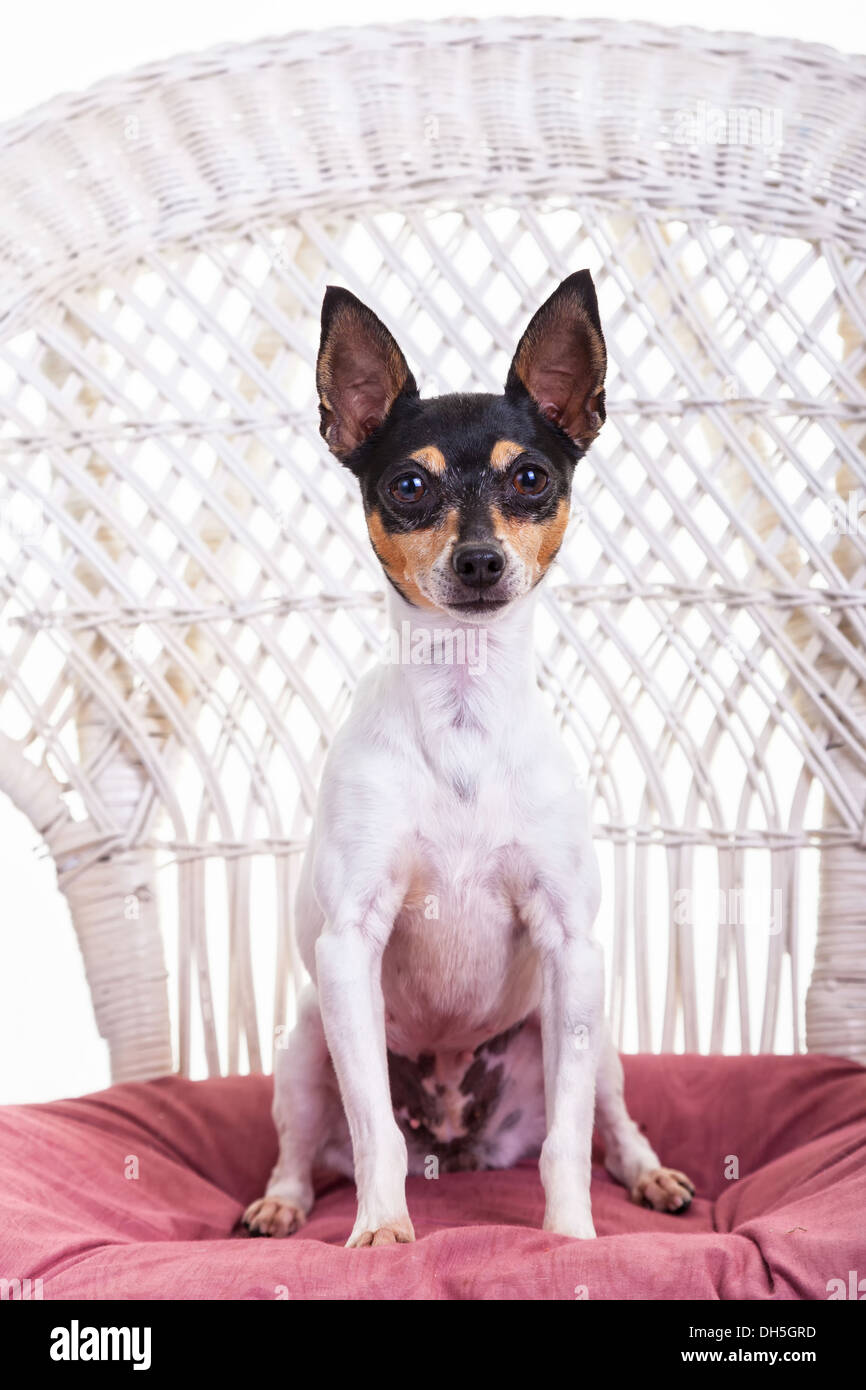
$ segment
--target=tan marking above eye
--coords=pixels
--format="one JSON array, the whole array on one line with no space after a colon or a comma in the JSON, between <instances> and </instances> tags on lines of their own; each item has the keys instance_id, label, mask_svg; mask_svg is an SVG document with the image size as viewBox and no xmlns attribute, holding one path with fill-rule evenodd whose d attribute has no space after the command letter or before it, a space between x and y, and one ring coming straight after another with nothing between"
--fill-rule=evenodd
<instances>
[{"instance_id":1,"label":"tan marking above eye","mask_svg":"<svg viewBox=\"0 0 866 1390\"><path fill-rule=\"evenodd\" d=\"M496 538L507 543L530 574L533 584L543 575L560 547L568 521L570 503L563 497L552 517L542 521L504 516L498 508L491 509Z\"/></svg>"},{"instance_id":2,"label":"tan marking above eye","mask_svg":"<svg viewBox=\"0 0 866 1390\"><path fill-rule=\"evenodd\" d=\"M436 608L435 604L421 590L418 581L420 575L431 571L436 561L446 549L450 549L456 540L458 528L458 512L452 508L438 525L400 533L389 533L384 526L380 513L374 509L367 517L368 532L376 554L387 573L403 595L412 603L425 608Z\"/></svg>"},{"instance_id":3,"label":"tan marking above eye","mask_svg":"<svg viewBox=\"0 0 866 1390\"><path fill-rule=\"evenodd\" d=\"M416 461L426 468L432 474L438 476L444 474L447 466L444 454L436 447L431 445L416 450L407 457Z\"/></svg>"},{"instance_id":4,"label":"tan marking above eye","mask_svg":"<svg viewBox=\"0 0 866 1390\"><path fill-rule=\"evenodd\" d=\"M525 452L525 447L510 440L502 439L495 444L491 452L490 461L491 467L498 472L505 472L518 457Z\"/></svg>"}]
</instances>

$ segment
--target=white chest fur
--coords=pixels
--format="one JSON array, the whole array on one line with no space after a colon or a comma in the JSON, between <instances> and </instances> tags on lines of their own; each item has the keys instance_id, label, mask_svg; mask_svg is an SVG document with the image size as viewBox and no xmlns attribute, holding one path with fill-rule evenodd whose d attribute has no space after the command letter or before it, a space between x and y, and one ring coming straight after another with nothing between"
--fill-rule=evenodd
<instances>
[{"instance_id":1,"label":"white chest fur","mask_svg":"<svg viewBox=\"0 0 866 1390\"><path fill-rule=\"evenodd\" d=\"M361 683L350 715L335 741L324 773L311 855L309 886L319 906L318 924L304 928L310 912L301 911L301 948L307 962L320 921L365 910L381 928L384 945L382 975L388 1047L409 1056L442 1048L471 1049L526 1016L538 1003L541 989L537 957L519 910L548 861L560 876L563 860L574 860L574 873L595 873L582 794L533 675L532 596L516 606L474 646L473 664L400 661L379 667ZM442 617L428 617L393 596L392 621L397 630L408 621L414 633L442 626ZM370 902L370 884L378 885L382 901Z\"/></svg>"}]
</instances>

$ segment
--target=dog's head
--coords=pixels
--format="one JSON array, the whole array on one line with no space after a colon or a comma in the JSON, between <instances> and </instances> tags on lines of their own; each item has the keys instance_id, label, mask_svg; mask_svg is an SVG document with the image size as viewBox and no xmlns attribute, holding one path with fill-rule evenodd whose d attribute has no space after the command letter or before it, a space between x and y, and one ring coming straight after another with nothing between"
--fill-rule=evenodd
<instances>
[{"instance_id":1,"label":"dog's head","mask_svg":"<svg viewBox=\"0 0 866 1390\"><path fill-rule=\"evenodd\" d=\"M494 615L537 585L560 548L568 519L573 470L604 423L605 348L594 287L588 270L567 277L536 313L519 341L502 394L455 394L422 400L400 347L378 317L347 290L329 286L324 299L317 376L322 434L334 455L359 478L371 542L389 580L410 604L473 620Z\"/></svg>"}]
</instances>

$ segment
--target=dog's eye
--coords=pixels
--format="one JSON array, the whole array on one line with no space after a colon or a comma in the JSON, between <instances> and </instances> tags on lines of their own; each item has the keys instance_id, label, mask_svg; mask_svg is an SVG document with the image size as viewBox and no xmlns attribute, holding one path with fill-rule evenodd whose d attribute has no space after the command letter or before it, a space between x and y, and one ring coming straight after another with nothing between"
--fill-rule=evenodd
<instances>
[{"instance_id":1,"label":"dog's eye","mask_svg":"<svg viewBox=\"0 0 866 1390\"><path fill-rule=\"evenodd\" d=\"M412 503L420 500L427 492L426 484L421 476L415 473L407 473L394 480L390 485L389 490L392 496L399 501Z\"/></svg>"},{"instance_id":2,"label":"dog's eye","mask_svg":"<svg viewBox=\"0 0 866 1390\"><path fill-rule=\"evenodd\" d=\"M547 473L543 469L533 466L523 466L514 476L512 481L514 487L521 495L530 496L537 496L544 492L549 481Z\"/></svg>"}]
</instances>

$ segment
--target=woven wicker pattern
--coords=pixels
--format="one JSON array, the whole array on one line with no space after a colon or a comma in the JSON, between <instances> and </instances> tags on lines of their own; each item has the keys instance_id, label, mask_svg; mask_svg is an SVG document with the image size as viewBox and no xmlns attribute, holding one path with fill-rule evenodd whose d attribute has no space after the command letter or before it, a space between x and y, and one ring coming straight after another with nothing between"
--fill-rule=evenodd
<instances>
[{"instance_id":1,"label":"woven wicker pattern","mask_svg":"<svg viewBox=\"0 0 866 1390\"><path fill-rule=\"evenodd\" d=\"M382 648L381 577L369 549L354 485L318 439L312 368L324 284L345 282L392 326L425 390L498 389L523 323L560 277L588 265L598 286L610 357L608 424L575 478L575 516L538 620L539 674L592 796L606 890L602 918L613 1023L623 1045L645 1049L799 1050L810 959L818 946L806 1010L808 1046L866 1058L866 733L866 458L866 215L866 64L813 47L640 26L548 21L457 22L295 36L143 70L7 127L0 138L0 399L0 537L5 605L0 633L2 783L46 838L71 906L115 1078L266 1067L298 983L290 906L322 757L359 675Z\"/></svg>"}]
</instances>

